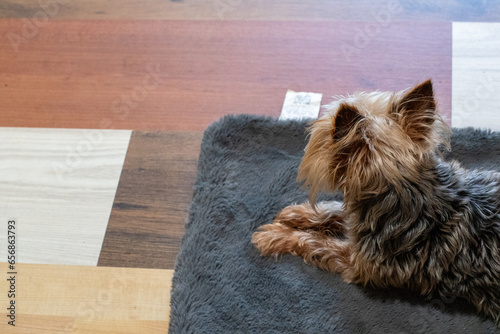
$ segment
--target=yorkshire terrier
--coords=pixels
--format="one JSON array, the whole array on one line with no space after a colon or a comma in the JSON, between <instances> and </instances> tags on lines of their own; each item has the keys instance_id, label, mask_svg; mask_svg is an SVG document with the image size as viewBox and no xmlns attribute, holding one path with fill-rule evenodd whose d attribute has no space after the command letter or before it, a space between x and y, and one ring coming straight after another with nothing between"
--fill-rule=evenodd
<instances>
[{"instance_id":1,"label":"yorkshire terrier","mask_svg":"<svg viewBox=\"0 0 500 334\"><path fill-rule=\"evenodd\" d=\"M278 255L288 253L302 257L306 262L332 272L340 273L346 282L381 288L393 287L410 289L428 297L437 294L443 298L461 297L470 301L482 313L494 319L500 328L500 173L490 171L466 170L457 163L444 161L441 151L449 148L450 129L438 114L431 81L429 80L410 89L399 92L384 92L360 93L340 98L329 106L329 111L309 126L309 141L299 168L297 179L309 187L309 202L284 208L270 224L263 225L253 234L252 241L263 255ZM315 202L319 191L333 192L338 189L343 193L343 202Z\"/></svg>"}]
</instances>

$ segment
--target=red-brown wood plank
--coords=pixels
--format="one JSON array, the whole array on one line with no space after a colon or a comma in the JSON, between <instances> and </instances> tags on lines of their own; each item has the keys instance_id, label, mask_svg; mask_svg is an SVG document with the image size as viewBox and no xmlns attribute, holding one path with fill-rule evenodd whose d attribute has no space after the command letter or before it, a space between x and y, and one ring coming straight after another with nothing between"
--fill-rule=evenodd
<instances>
[{"instance_id":1,"label":"red-brown wood plank","mask_svg":"<svg viewBox=\"0 0 500 334\"><path fill-rule=\"evenodd\" d=\"M163 21L51 21L39 28L37 33L20 44L16 53L7 37L9 32L23 37L23 20L0 20L0 100L0 126L52 127L200 131L226 113L245 113L279 115L285 92L290 89L325 93L324 102L332 95L349 93L355 90L392 90L404 88L428 78L433 78L441 110L448 118L451 102L451 23L391 23L386 26L372 23L319 22ZM156 70L159 80L158 84L148 72L148 67Z\"/></svg>"}]
</instances>

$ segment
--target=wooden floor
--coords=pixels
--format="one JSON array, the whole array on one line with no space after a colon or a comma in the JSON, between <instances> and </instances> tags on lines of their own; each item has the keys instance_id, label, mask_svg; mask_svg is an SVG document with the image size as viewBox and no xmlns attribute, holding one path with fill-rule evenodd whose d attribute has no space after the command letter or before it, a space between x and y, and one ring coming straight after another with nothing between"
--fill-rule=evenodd
<instances>
[{"instance_id":1,"label":"wooden floor","mask_svg":"<svg viewBox=\"0 0 500 334\"><path fill-rule=\"evenodd\" d=\"M166 292L170 290L173 270L163 270L53 265L25 264L17 264L19 293L16 298L17 310L16 326L7 326L7 302L1 313L2 321L0 328L3 333L63 333L67 332L90 333L163 333L167 332L170 307L169 303L170 297ZM4 293L9 290L9 281L1 279L0 287Z\"/></svg>"},{"instance_id":2,"label":"wooden floor","mask_svg":"<svg viewBox=\"0 0 500 334\"><path fill-rule=\"evenodd\" d=\"M253 0L175 1L153 0L67 1L9 0L0 2L0 225L0 263L7 277L7 221L16 220L17 270L16 327L7 325L6 311L1 312L0 333L53 333L57 332L110 333L166 332L168 327L170 282L191 199L203 129L223 115L246 113L279 116L286 90L321 92L325 104L332 96L362 90L400 90L431 77L434 81L440 112L454 127L473 126L500 130L500 15L499 1L451 0L442 5L426 1L275 1ZM7 280L2 280L0 305L5 311L9 304Z\"/></svg>"}]
</instances>

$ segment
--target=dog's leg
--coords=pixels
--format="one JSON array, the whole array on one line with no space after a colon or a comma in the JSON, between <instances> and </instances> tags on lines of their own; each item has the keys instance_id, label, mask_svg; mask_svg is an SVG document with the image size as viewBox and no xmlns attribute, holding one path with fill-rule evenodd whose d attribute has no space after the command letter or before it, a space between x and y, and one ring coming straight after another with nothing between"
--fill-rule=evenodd
<instances>
[{"instance_id":1,"label":"dog's leg","mask_svg":"<svg viewBox=\"0 0 500 334\"><path fill-rule=\"evenodd\" d=\"M335 236L345 234L347 226L345 222L345 215L342 210L342 202L332 201L330 202L321 202L317 204L315 209L307 202L302 204L289 206L283 209L275 218L273 223L280 223L295 228L306 230L314 230Z\"/></svg>"},{"instance_id":2,"label":"dog's leg","mask_svg":"<svg viewBox=\"0 0 500 334\"><path fill-rule=\"evenodd\" d=\"M261 226L259 230L253 234L252 241L263 255L272 255L276 256L288 253L302 257L307 262L315 265L323 269L333 272L343 272L350 267L350 244L349 240L340 239L329 236L317 231L307 231L299 230L287 225L278 222Z\"/></svg>"}]
</instances>

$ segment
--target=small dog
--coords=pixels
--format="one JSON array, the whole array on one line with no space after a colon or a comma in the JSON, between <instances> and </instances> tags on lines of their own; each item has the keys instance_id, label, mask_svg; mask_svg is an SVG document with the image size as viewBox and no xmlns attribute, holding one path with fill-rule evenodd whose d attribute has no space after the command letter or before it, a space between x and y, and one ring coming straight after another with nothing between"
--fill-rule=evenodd
<instances>
[{"instance_id":1,"label":"small dog","mask_svg":"<svg viewBox=\"0 0 500 334\"><path fill-rule=\"evenodd\" d=\"M500 328L500 173L464 169L456 162L444 162L439 148L449 148L450 129L438 115L431 80L405 91L361 93L341 98L329 106L330 111L309 126L310 136L298 173L298 180L309 186L309 203L285 207L276 217L272 224L263 225L253 234L252 241L263 255L291 254L303 257L305 261L328 271L340 273L346 282L384 288L393 287L411 289L429 297L437 293L443 298L462 297L473 303L479 311L490 316ZM345 202L314 202L320 191L332 192L337 189L343 193Z\"/></svg>"}]
</instances>

